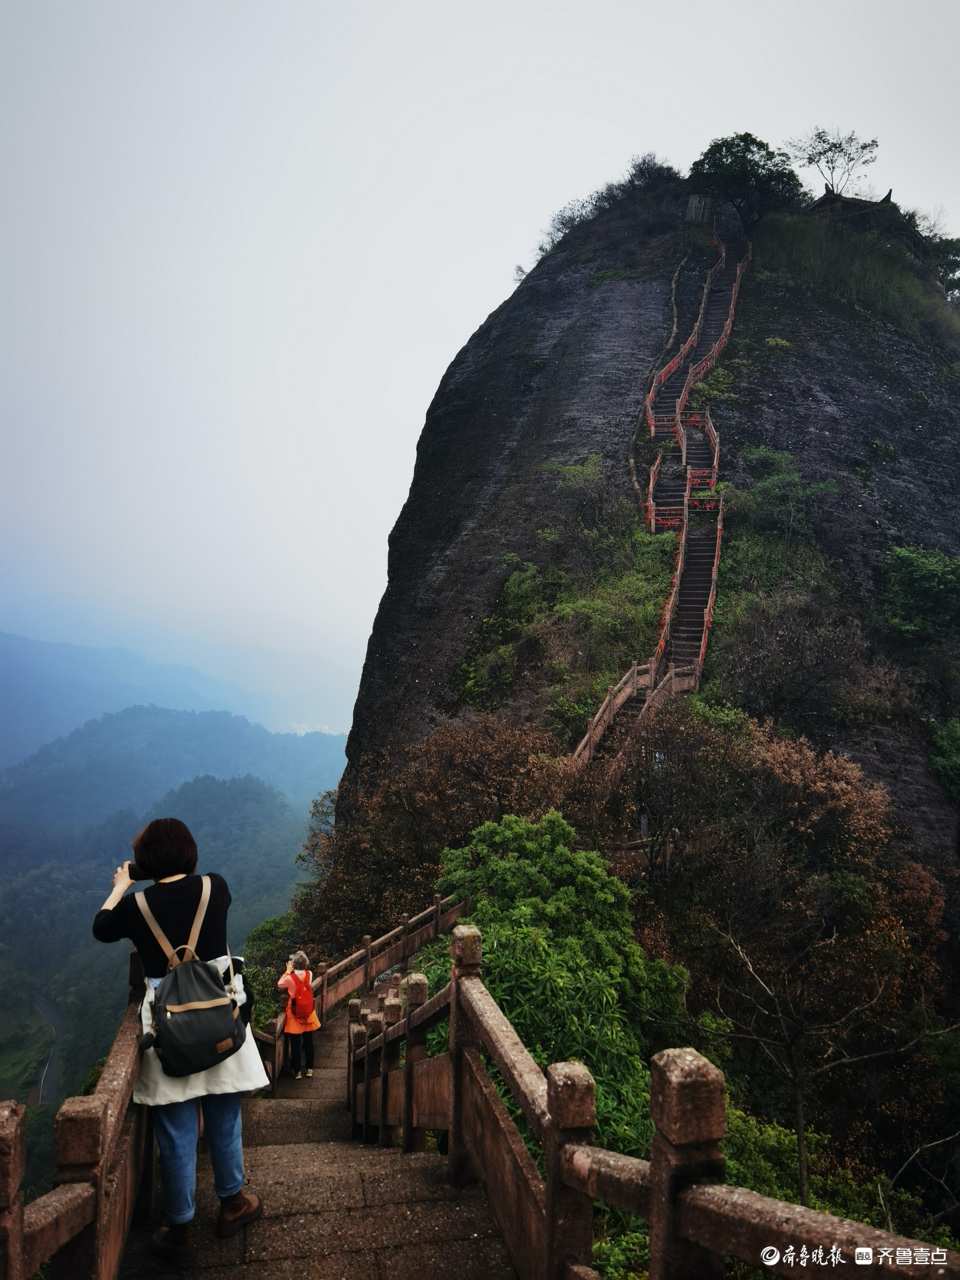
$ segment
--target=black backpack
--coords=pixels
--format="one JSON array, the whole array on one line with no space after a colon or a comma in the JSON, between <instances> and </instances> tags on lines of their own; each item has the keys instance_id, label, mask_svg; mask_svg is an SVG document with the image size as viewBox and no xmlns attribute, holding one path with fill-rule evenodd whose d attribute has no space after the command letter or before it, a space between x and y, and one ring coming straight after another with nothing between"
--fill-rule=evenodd
<instances>
[{"instance_id":1,"label":"black backpack","mask_svg":"<svg viewBox=\"0 0 960 1280\"><path fill-rule=\"evenodd\" d=\"M168 971L155 990L152 1033L142 1039L141 1048L154 1047L165 1074L178 1077L194 1074L217 1064L238 1051L244 1042L245 1030L235 997L233 963L230 959L228 984L215 963L199 961L195 950L211 893L210 877L203 875L201 897L187 943L175 949L161 930L142 892L135 895L139 909L168 960Z\"/></svg>"}]
</instances>

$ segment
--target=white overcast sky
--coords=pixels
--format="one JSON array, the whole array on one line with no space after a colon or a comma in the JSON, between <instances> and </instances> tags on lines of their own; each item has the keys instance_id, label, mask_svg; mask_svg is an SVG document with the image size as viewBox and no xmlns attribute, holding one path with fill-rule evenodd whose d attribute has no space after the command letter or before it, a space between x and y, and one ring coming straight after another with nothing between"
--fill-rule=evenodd
<instances>
[{"instance_id":1,"label":"white overcast sky","mask_svg":"<svg viewBox=\"0 0 960 1280\"><path fill-rule=\"evenodd\" d=\"M122 645L262 689L340 682L323 721L346 729L369 629L385 583L387 537L408 491L418 433L441 374L471 333L512 290L514 264L532 265L534 246L556 208L623 174L632 155L652 150L684 170L718 136L749 130L774 146L819 124L881 139L870 183L911 208L945 208L949 233L960 234L960 166L958 162L960 7L955 0L839 0L648 3L636 0L392 0L4 0L0 9L0 421L3 430L1 630L74 643Z\"/></svg>"}]
</instances>

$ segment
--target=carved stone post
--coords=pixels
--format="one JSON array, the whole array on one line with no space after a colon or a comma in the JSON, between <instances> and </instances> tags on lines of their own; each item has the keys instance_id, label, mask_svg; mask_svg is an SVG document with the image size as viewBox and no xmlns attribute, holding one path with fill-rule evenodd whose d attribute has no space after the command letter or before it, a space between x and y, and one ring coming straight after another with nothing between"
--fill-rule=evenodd
<instances>
[{"instance_id":1,"label":"carved stone post","mask_svg":"<svg viewBox=\"0 0 960 1280\"><path fill-rule=\"evenodd\" d=\"M353 1139L358 1141L363 1135L363 1103L357 1104L357 1091L363 1080L366 1061L365 1052L367 1041L367 1026L358 1023L354 1029L352 1042L354 1055L365 1053L358 1062L355 1055L351 1061L348 1078L351 1100L350 1105Z\"/></svg>"},{"instance_id":2,"label":"carved stone post","mask_svg":"<svg viewBox=\"0 0 960 1280\"><path fill-rule=\"evenodd\" d=\"M24 1171L26 1148L26 1108L11 1101L0 1102L0 1275L6 1280L27 1280L22 1271L23 1255L23 1196L19 1189Z\"/></svg>"},{"instance_id":3,"label":"carved stone post","mask_svg":"<svg viewBox=\"0 0 960 1280\"><path fill-rule=\"evenodd\" d=\"M409 963L412 954L410 940L410 917L409 913L403 913L401 917L401 925L403 929L403 937L402 958L400 964L400 972L405 975L408 971Z\"/></svg>"},{"instance_id":4,"label":"carved stone post","mask_svg":"<svg viewBox=\"0 0 960 1280\"><path fill-rule=\"evenodd\" d=\"M402 1151L407 1152L424 1149L426 1136L423 1130L414 1128L414 1084L415 1064L426 1059L426 1029L410 1027L410 1016L425 1004L428 996L428 980L424 974L411 974L407 981L407 995L406 1012L408 1021L405 1051L402 1127Z\"/></svg>"},{"instance_id":5,"label":"carved stone post","mask_svg":"<svg viewBox=\"0 0 960 1280\"><path fill-rule=\"evenodd\" d=\"M379 1146L386 1147L391 1145L391 1131L388 1120L389 1081L391 1072L397 1069L400 1051L400 1037L385 1045L381 1055L379 1110ZM399 1023L401 1018L401 1004L399 998L392 996L386 1000L384 1007L384 1033Z\"/></svg>"},{"instance_id":6,"label":"carved stone post","mask_svg":"<svg viewBox=\"0 0 960 1280\"><path fill-rule=\"evenodd\" d=\"M81 1231L59 1250L50 1263L51 1280L66 1280L70 1277L94 1275L97 1267L98 1227L101 1216L101 1186L103 1174L104 1140L106 1124L106 1102L94 1095L72 1097L65 1100L56 1115L53 1148L54 1184L75 1183L89 1183L97 1188L98 1211L95 1220Z\"/></svg>"},{"instance_id":7,"label":"carved stone post","mask_svg":"<svg viewBox=\"0 0 960 1280\"><path fill-rule=\"evenodd\" d=\"M591 1265L593 1226L593 1203L590 1197L566 1187L559 1177L559 1156L561 1148L567 1143L592 1145L595 1119L595 1084L589 1070L580 1063L564 1062L547 1067L547 1104L549 1119L544 1141L546 1163L545 1280L565 1280L567 1264Z\"/></svg>"},{"instance_id":8,"label":"carved stone post","mask_svg":"<svg viewBox=\"0 0 960 1280\"><path fill-rule=\"evenodd\" d=\"M319 965L319 980L315 1002L321 1031L325 1026L326 1022L327 990L327 976L328 966L325 962Z\"/></svg>"},{"instance_id":9,"label":"carved stone post","mask_svg":"<svg viewBox=\"0 0 960 1280\"><path fill-rule=\"evenodd\" d=\"M724 1273L724 1259L680 1238L677 1231L676 1208L678 1195L686 1185L703 1182L723 1182L725 1164L718 1144L725 1132L724 1083L723 1073L691 1048L665 1050L653 1057L651 1065L651 1116L656 1127L651 1147L650 1280L720 1280Z\"/></svg>"},{"instance_id":10,"label":"carved stone post","mask_svg":"<svg viewBox=\"0 0 960 1280\"><path fill-rule=\"evenodd\" d=\"M463 1060L464 1050L476 1046L477 1038L460 1005L459 985L462 979L481 976L482 946L480 931L475 926L457 926L452 933L451 952L452 956L449 1037L451 1072L451 1107L448 1150L450 1180L456 1185L462 1185L467 1181L470 1171L469 1157L464 1142L464 1079Z\"/></svg>"},{"instance_id":11,"label":"carved stone post","mask_svg":"<svg viewBox=\"0 0 960 1280\"><path fill-rule=\"evenodd\" d=\"M360 1011L361 1003L359 999L351 999L348 1004L347 1053L346 1076L346 1103L352 1117L355 1104L354 1079L354 1038L356 1030L360 1023Z\"/></svg>"},{"instance_id":12,"label":"carved stone post","mask_svg":"<svg viewBox=\"0 0 960 1280\"><path fill-rule=\"evenodd\" d=\"M374 1117L379 1112L379 1106L374 1104L374 1087L379 1078L382 1056L382 1050L371 1052L370 1043L379 1036L383 1029L383 1016L378 1012L370 1014L367 1023L367 1037L363 1076L363 1142L372 1142L374 1137L373 1129ZM379 1101L379 1091L376 1099Z\"/></svg>"}]
</instances>

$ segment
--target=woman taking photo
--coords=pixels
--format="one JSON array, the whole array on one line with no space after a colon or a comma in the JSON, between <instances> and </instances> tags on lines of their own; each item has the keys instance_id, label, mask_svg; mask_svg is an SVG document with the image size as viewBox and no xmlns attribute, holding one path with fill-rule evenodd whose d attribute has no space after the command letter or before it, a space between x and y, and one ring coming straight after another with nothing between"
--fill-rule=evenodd
<instances>
[{"instance_id":1,"label":"woman taking photo","mask_svg":"<svg viewBox=\"0 0 960 1280\"><path fill-rule=\"evenodd\" d=\"M166 1224L153 1234L152 1251L180 1266L189 1266L194 1252L192 1231L199 1110L203 1119L220 1207L215 1233L222 1237L232 1236L262 1215L262 1204L255 1194L245 1193L241 1129L241 1093L269 1084L252 1033L246 1035L240 1049L208 1069L184 1076L166 1075L154 1047L142 1053L132 1101L151 1107L159 1154ZM204 880L210 881L209 900L195 948L197 960L216 962L223 972L229 965L226 925L231 896L226 883L220 875L197 876L197 845L185 824L174 817L151 821L132 841L135 869L127 861L115 871L112 890L94 920L93 935L103 943L129 939L139 952L146 978L141 1017L144 1033L151 1032L154 990L168 972L168 959L136 899L138 895L123 896L136 878L155 881L142 896L158 927L175 948L186 943L200 904ZM238 1001L243 1003L242 978L236 975L235 990Z\"/></svg>"}]
</instances>

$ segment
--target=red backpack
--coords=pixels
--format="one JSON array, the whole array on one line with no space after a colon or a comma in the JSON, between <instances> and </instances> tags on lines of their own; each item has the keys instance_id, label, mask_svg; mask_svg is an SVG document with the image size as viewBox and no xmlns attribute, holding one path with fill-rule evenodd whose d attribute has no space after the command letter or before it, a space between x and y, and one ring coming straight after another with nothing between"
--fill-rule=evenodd
<instances>
[{"instance_id":1,"label":"red backpack","mask_svg":"<svg viewBox=\"0 0 960 1280\"><path fill-rule=\"evenodd\" d=\"M290 974L294 981L294 991L291 996L291 1011L300 1021L308 1021L315 1010L315 1003L309 976L305 973L301 979L295 971Z\"/></svg>"}]
</instances>

